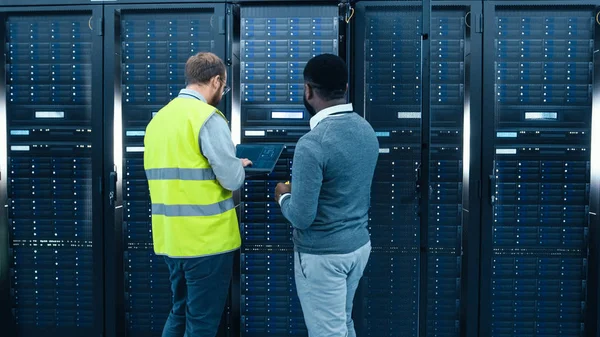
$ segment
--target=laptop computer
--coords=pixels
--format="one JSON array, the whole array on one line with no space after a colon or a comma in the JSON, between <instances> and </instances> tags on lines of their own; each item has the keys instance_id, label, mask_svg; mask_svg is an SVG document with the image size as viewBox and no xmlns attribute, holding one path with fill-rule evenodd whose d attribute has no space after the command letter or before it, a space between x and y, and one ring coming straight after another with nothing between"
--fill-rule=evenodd
<instances>
[{"instance_id":1,"label":"laptop computer","mask_svg":"<svg viewBox=\"0 0 600 337\"><path fill-rule=\"evenodd\" d=\"M284 144L240 144L236 146L236 157L249 159L253 164L250 166L244 168L247 173L258 174L268 174L272 172L284 148Z\"/></svg>"}]
</instances>

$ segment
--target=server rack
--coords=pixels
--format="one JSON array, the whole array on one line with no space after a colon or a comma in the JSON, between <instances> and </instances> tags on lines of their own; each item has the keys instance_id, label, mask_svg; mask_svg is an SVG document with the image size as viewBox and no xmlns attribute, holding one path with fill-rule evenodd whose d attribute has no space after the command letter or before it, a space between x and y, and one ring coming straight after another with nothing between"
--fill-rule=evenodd
<instances>
[{"instance_id":1,"label":"server rack","mask_svg":"<svg viewBox=\"0 0 600 337\"><path fill-rule=\"evenodd\" d=\"M482 174L489 175L489 183L482 189L488 200L483 203L482 240L492 243L482 248L481 309L480 336L512 336L517 335L540 336L595 336L595 324L585 316L596 312L597 300L589 297L590 290L598 285L588 283L597 272L597 260L589 255L590 243L597 244L597 239L589 234L597 230L589 225L590 204L591 153L591 126L594 95L594 55L597 51L598 37L595 19L598 11L597 2L573 1L568 4L553 1L541 2L520 2L501 1L485 3L484 102L484 130L494 136L484 138Z\"/></svg>"},{"instance_id":2,"label":"server rack","mask_svg":"<svg viewBox=\"0 0 600 337\"><path fill-rule=\"evenodd\" d=\"M240 12L240 61L239 116L235 110L233 117L240 129L239 138L240 143L263 143L276 142L285 143L286 147L274 171L267 176L248 176L241 193L241 213L240 218L243 243L240 260L240 284L241 336L305 336L307 333L294 283L292 229L283 216L273 198L274 187L278 182L290 180L294 145L301 136L309 131L308 122L309 116L303 105L303 67L310 58L322 53L339 54L339 28L338 7L330 5L295 6L242 6Z\"/></svg>"},{"instance_id":3,"label":"server rack","mask_svg":"<svg viewBox=\"0 0 600 337\"><path fill-rule=\"evenodd\" d=\"M419 336L420 284L420 245L421 236L419 212L421 194L418 186L421 182L422 146L421 118L422 114L423 7L421 2L402 2L358 2L356 10L356 36L358 41L364 41L364 46L355 46L356 73L362 75L362 81L355 81L355 109L363 114L376 131L380 142L380 153L372 190L369 228L373 247L370 261L363 278L364 336L396 335Z\"/></svg>"},{"instance_id":4,"label":"server rack","mask_svg":"<svg viewBox=\"0 0 600 337\"><path fill-rule=\"evenodd\" d=\"M600 100L598 96L600 92L600 53L595 52L593 61L594 69L592 112L592 132L591 174L590 185L591 190L590 197L590 225L589 231L590 235L589 254L590 255L589 266L588 284L593 285L600 285L600 252L599 248L600 242L600 233L598 229L599 224L598 214L600 211L600 172L598 171L600 163L600 153L597 148L600 143L600 139L598 139L600 127ZM599 287L589 286L587 296L589 303L586 318L586 326L591 335L600 336L599 321L600 323L600 312L598 305L600 297ZM596 38L600 35L600 9L596 8L595 42L594 51L600 50L600 39Z\"/></svg>"},{"instance_id":5,"label":"server rack","mask_svg":"<svg viewBox=\"0 0 600 337\"><path fill-rule=\"evenodd\" d=\"M458 330L459 335L472 337L479 336L479 290L481 234L480 227L481 182L480 178L481 166L481 143L483 135L481 131L482 113L482 87L483 77L482 72L483 50L483 7L480 1L470 1L458 2L448 6L448 2L434 1L434 13L441 9L453 10L455 20L459 11L463 11L466 25L464 39L465 47L463 60L464 68L464 97L462 109L462 128L455 124L462 133L462 143L460 147L462 154L462 175L462 209L460 226L457 230L460 234L461 243L455 247L459 250L458 254L461 268L460 279L459 311L457 317L459 321ZM436 70L431 66L431 74L433 83ZM435 45L432 45L432 61L434 57ZM432 20L432 27L438 23ZM432 106L432 116L436 115ZM455 122L461 119L455 117ZM432 148L436 143L432 141ZM457 111L461 109L456 105ZM436 124L433 120L432 127Z\"/></svg>"},{"instance_id":6,"label":"server rack","mask_svg":"<svg viewBox=\"0 0 600 337\"><path fill-rule=\"evenodd\" d=\"M355 82L357 109L361 109L378 134L381 148L372 195L370 227L373 244L373 254L365 275L363 303L366 335L387 335L440 336L477 335L477 304L477 289L464 284L478 284L478 257L479 252L478 221L478 176L471 173L478 169L480 108L481 58L481 3L474 1L451 2L434 1L430 2L361 2L357 4L356 41L364 41L364 46L355 45L356 73L360 75ZM465 322L466 314L474 319ZM467 251L470 255L468 259L462 258Z\"/></svg>"},{"instance_id":7,"label":"server rack","mask_svg":"<svg viewBox=\"0 0 600 337\"><path fill-rule=\"evenodd\" d=\"M105 80L106 120L114 122L105 131L105 162L106 187L113 217L107 218L106 227L115 229L107 232L107 259L113 267L107 277L107 303L106 312L108 333L118 336L160 336L171 307L171 294L168 269L162 257L155 255L152 247L150 202L147 183L143 167L143 159L145 127L157 111L178 95L179 90L185 87L184 66L189 56L201 51L210 51L222 58L229 67L231 63L231 8L224 4L178 4L174 5L148 4L144 5L117 5L105 6L106 30L104 67L109 75ZM228 336L232 328L231 305L227 305L218 336ZM230 114L231 97L225 97L218 107L228 118ZM229 70L228 84L233 83Z\"/></svg>"},{"instance_id":8,"label":"server rack","mask_svg":"<svg viewBox=\"0 0 600 337\"><path fill-rule=\"evenodd\" d=\"M36 336L42 334L69 336L101 336L103 329L102 307L103 269L101 174L101 157L97 151L102 148L102 77L101 60L102 40L97 25L102 14L100 6L81 6L76 9L56 6L44 8L42 12L22 7L3 8L0 14L2 42L0 46L4 71L0 75L1 99L0 144L3 208L0 226L2 235L2 262L0 266L2 301L9 311L3 315L3 329L12 336Z\"/></svg>"},{"instance_id":9,"label":"server rack","mask_svg":"<svg viewBox=\"0 0 600 337\"><path fill-rule=\"evenodd\" d=\"M478 216L479 200L477 189L478 174L471 175L479 169L479 126L481 119L481 55L482 37L481 22L482 8L480 2L472 1L455 2L433 1L430 13L430 61L428 69L429 79L430 105L423 111L429 114L429 120L422 119L422 123L429 122L428 149L428 165L430 169L427 182L428 213L426 227L422 225L421 234L426 230L426 239L421 241L426 244L427 261L427 273L421 276L426 278L426 290L420 290L427 298L421 302L427 304L426 316L421 318L424 322L423 327L427 336L476 336L476 323L479 310L469 302L477 303L478 291L469 284L477 285L478 267L479 244L478 217L470 218L472 212Z\"/></svg>"}]
</instances>

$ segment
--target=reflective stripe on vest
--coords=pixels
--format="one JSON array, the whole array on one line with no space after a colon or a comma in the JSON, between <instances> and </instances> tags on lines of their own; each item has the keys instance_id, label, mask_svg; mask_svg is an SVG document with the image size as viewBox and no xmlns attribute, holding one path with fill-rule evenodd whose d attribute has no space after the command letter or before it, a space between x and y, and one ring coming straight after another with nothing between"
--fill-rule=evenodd
<instances>
[{"instance_id":1,"label":"reflective stripe on vest","mask_svg":"<svg viewBox=\"0 0 600 337\"><path fill-rule=\"evenodd\" d=\"M211 216L220 214L229 211L235 207L234 200L231 198L214 204L206 205L174 205L156 204L152 204L152 215L163 215L171 217L190 216Z\"/></svg>"},{"instance_id":2,"label":"reflective stripe on vest","mask_svg":"<svg viewBox=\"0 0 600 337\"><path fill-rule=\"evenodd\" d=\"M193 169L175 168L157 168L146 170L146 176L148 180L212 180L216 179L213 170L209 168L197 168Z\"/></svg>"}]
</instances>

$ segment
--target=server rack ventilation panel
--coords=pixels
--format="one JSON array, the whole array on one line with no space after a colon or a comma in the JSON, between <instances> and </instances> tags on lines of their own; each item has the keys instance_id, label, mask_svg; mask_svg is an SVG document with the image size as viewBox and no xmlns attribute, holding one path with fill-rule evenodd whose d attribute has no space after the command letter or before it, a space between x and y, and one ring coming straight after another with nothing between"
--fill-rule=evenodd
<instances>
[{"instance_id":1,"label":"server rack ventilation panel","mask_svg":"<svg viewBox=\"0 0 600 337\"><path fill-rule=\"evenodd\" d=\"M491 336L527 335L532 336L583 336L586 301L588 212L590 185L590 149L594 30L594 12L573 7L557 9L498 6L494 13L495 32L494 45L494 81L495 85L493 171L493 222L484 224L492 228L491 284Z\"/></svg>"},{"instance_id":2,"label":"server rack ventilation panel","mask_svg":"<svg viewBox=\"0 0 600 337\"><path fill-rule=\"evenodd\" d=\"M152 118L164 105L177 96L180 90L185 87L185 63L189 57L199 52L212 52L224 59L224 50L220 47L225 36L219 36L219 21L213 7L184 11L171 9L168 13L152 11L126 10L120 15L121 79L122 129L123 163L115 163L123 166L123 218L126 328L129 337L144 336L160 336L171 308L169 271L163 257L154 254L152 243L151 220L151 207L143 161L145 128Z\"/></svg>"},{"instance_id":3,"label":"server rack ventilation panel","mask_svg":"<svg viewBox=\"0 0 600 337\"><path fill-rule=\"evenodd\" d=\"M91 331L94 325L94 282L92 228L92 100L92 33L88 26L89 13L51 14L43 16L25 14L8 16L6 23L7 60L7 129L8 173L4 175L8 181L8 216L10 239L10 282L12 311L19 333L26 334L36 331L58 331L66 335L77 332Z\"/></svg>"},{"instance_id":4,"label":"server rack ventilation panel","mask_svg":"<svg viewBox=\"0 0 600 337\"><path fill-rule=\"evenodd\" d=\"M365 318L365 336L393 336L400 333L406 336L418 336L418 330L420 241L419 196L418 184L421 161L421 142L422 40L422 10L420 6L374 6L366 7L364 20L365 44L364 108L365 116L377 133L380 144L379 158L373 182L369 223L373 248L370 261L365 272L365 292L364 296Z\"/></svg>"},{"instance_id":5,"label":"server rack ventilation panel","mask_svg":"<svg viewBox=\"0 0 600 337\"><path fill-rule=\"evenodd\" d=\"M305 111L303 103L303 69L309 59L323 53L338 54L338 39L339 29L338 8L334 6L297 6L277 7L241 7L240 73L241 83L241 143L264 143L275 142L287 144L273 172L267 176L248 176L241 194L241 221L243 245L241 255L241 335L246 337L257 336L306 336L307 332L294 282L292 230L273 199L273 192L277 182L291 180L292 163L294 147L299 138L309 131L309 114Z\"/></svg>"}]
</instances>

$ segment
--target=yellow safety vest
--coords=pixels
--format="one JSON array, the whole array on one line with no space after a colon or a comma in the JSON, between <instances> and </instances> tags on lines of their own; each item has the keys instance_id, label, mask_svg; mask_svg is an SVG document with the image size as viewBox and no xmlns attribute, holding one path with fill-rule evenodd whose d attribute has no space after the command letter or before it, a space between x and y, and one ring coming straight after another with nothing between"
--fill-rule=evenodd
<instances>
[{"instance_id":1,"label":"yellow safety vest","mask_svg":"<svg viewBox=\"0 0 600 337\"><path fill-rule=\"evenodd\" d=\"M199 137L201 129L208 118L215 112L226 119L220 111L200 100L185 98L176 98L158 112L147 126L144 141L144 167L148 181L152 205L152 231L155 254L173 257L193 257L211 255L232 251L240 248L241 242L236 211L231 192L222 187L217 180L207 159L200 152Z\"/></svg>"}]
</instances>

